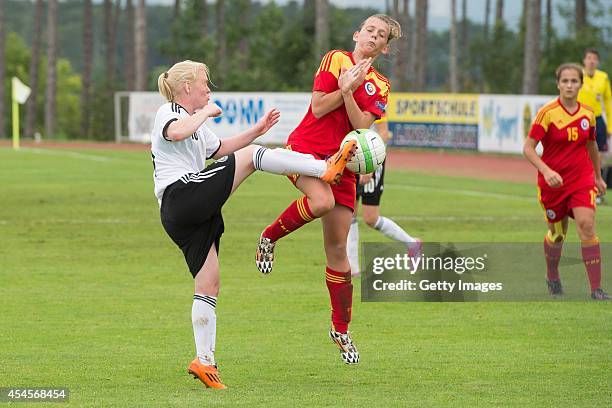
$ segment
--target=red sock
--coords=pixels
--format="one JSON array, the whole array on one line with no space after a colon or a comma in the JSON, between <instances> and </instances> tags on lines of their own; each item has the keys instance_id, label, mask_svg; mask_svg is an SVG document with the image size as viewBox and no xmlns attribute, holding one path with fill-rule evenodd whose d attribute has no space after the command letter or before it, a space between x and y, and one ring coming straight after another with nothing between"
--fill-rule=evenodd
<instances>
[{"instance_id":1,"label":"red sock","mask_svg":"<svg viewBox=\"0 0 612 408\"><path fill-rule=\"evenodd\" d=\"M306 196L305 196L290 204L280 216L270 225L265 229L262 235L274 242L301 227L316 218L310 210Z\"/></svg>"},{"instance_id":2,"label":"red sock","mask_svg":"<svg viewBox=\"0 0 612 408\"><path fill-rule=\"evenodd\" d=\"M601 283L601 257L599 241L597 237L588 241L582 241L582 255L585 265L590 285L592 291L599 288Z\"/></svg>"},{"instance_id":3,"label":"red sock","mask_svg":"<svg viewBox=\"0 0 612 408\"><path fill-rule=\"evenodd\" d=\"M345 272L341 272L335 271L326 266L326 284L329 292L332 309L332 318L333 330L342 333L346 333L348 329L348 325L351 321L352 307L352 298L353 286L351 282L351 271Z\"/></svg>"},{"instance_id":4,"label":"red sock","mask_svg":"<svg viewBox=\"0 0 612 408\"><path fill-rule=\"evenodd\" d=\"M547 270L547 280L552 281L559 280L560 278L558 268L562 251L563 243L554 243L549 241L548 236L545 236L544 243L544 251L546 260Z\"/></svg>"}]
</instances>

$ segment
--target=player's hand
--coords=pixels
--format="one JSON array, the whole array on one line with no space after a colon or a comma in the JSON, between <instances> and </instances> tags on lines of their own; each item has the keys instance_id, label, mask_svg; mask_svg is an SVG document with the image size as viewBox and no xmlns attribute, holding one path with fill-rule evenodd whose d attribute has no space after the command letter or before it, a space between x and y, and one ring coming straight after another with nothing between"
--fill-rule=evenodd
<instances>
[{"instance_id":1,"label":"player's hand","mask_svg":"<svg viewBox=\"0 0 612 408\"><path fill-rule=\"evenodd\" d=\"M559 187L563 185L563 180L561 176L556 172L550 169L544 173L543 174L544 177L547 184L551 187L555 188Z\"/></svg>"},{"instance_id":2,"label":"player's hand","mask_svg":"<svg viewBox=\"0 0 612 408\"><path fill-rule=\"evenodd\" d=\"M602 177L600 177L595 179L595 183L598 195L601 196L605 195L606 194L607 186L606 182L604 181Z\"/></svg>"},{"instance_id":3,"label":"player's hand","mask_svg":"<svg viewBox=\"0 0 612 408\"><path fill-rule=\"evenodd\" d=\"M280 112L274 108L266 113L254 126L253 128L258 136L262 135L265 133L277 123L278 123L280 116Z\"/></svg>"},{"instance_id":4,"label":"player's hand","mask_svg":"<svg viewBox=\"0 0 612 408\"><path fill-rule=\"evenodd\" d=\"M340 75L338 78L338 85L343 95L351 93L359 86L365 77L366 71L363 73L365 68L369 69L371 65L371 58L361 60L350 68L342 67L341 70Z\"/></svg>"},{"instance_id":5,"label":"player's hand","mask_svg":"<svg viewBox=\"0 0 612 408\"><path fill-rule=\"evenodd\" d=\"M214 103L210 103L206 105L205 105L200 111L204 113L207 117L215 117L219 116L223 113L222 109L216 104Z\"/></svg>"},{"instance_id":6,"label":"player's hand","mask_svg":"<svg viewBox=\"0 0 612 408\"><path fill-rule=\"evenodd\" d=\"M364 174L359 176L359 184L361 185L365 185L371 181L373 177L373 173L367 173L369 174Z\"/></svg>"},{"instance_id":7,"label":"player's hand","mask_svg":"<svg viewBox=\"0 0 612 408\"><path fill-rule=\"evenodd\" d=\"M362 68L357 76L356 80L353 85L352 88L353 93L365 79L366 76L371 66L373 61L372 58L368 58L363 60L359 61L360 63L364 60Z\"/></svg>"}]
</instances>

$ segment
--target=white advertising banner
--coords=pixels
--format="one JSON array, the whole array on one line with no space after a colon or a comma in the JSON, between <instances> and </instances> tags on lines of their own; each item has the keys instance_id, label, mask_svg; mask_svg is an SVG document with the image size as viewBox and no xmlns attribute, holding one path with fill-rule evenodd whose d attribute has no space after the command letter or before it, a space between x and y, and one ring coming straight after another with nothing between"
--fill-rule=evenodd
<instances>
[{"instance_id":1,"label":"white advertising banner","mask_svg":"<svg viewBox=\"0 0 612 408\"><path fill-rule=\"evenodd\" d=\"M159 107L165 103L165 99L158 92L132 92L129 94L128 117L128 131L129 141L133 142L150 143L151 137L151 132L153 128L156 114Z\"/></svg>"},{"instance_id":2,"label":"white advertising banner","mask_svg":"<svg viewBox=\"0 0 612 408\"><path fill-rule=\"evenodd\" d=\"M311 97L311 93L294 93L221 92L212 94L211 100L220 106L223 111L222 116L210 119L205 123L221 138L230 137L247 129L252 126L272 108L277 108L281 113L279 122L263 136L257 139L257 143L270 144L284 144L289 134L300 122L307 111ZM166 101L159 93L149 92L135 92L130 94L128 122L129 130L129 140L136 142L150 142L150 133L152 129L157 109Z\"/></svg>"},{"instance_id":3,"label":"white advertising banner","mask_svg":"<svg viewBox=\"0 0 612 408\"><path fill-rule=\"evenodd\" d=\"M524 95L479 95L478 150L484 152L521 153L525 139L530 129L531 124L536 113L543 105L555 98L554 96Z\"/></svg>"}]
</instances>

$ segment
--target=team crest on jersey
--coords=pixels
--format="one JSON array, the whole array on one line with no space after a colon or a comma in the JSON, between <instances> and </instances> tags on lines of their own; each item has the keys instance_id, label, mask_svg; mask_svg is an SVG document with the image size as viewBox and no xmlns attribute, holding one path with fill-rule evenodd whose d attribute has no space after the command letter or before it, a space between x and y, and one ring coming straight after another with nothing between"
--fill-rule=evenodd
<instances>
[{"instance_id":1,"label":"team crest on jersey","mask_svg":"<svg viewBox=\"0 0 612 408\"><path fill-rule=\"evenodd\" d=\"M367 94L370 96L374 95L376 91L375 85L371 82L366 82L364 87Z\"/></svg>"},{"instance_id":2,"label":"team crest on jersey","mask_svg":"<svg viewBox=\"0 0 612 408\"><path fill-rule=\"evenodd\" d=\"M546 209L546 214L549 219L554 220L556 218L556 214L553 210L549 209L547 211Z\"/></svg>"},{"instance_id":3,"label":"team crest on jersey","mask_svg":"<svg viewBox=\"0 0 612 408\"><path fill-rule=\"evenodd\" d=\"M585 118L584 117L581 121L580 125L583 130L587 130L589 127L589 121Z\"/></svg>"}]
</instances>

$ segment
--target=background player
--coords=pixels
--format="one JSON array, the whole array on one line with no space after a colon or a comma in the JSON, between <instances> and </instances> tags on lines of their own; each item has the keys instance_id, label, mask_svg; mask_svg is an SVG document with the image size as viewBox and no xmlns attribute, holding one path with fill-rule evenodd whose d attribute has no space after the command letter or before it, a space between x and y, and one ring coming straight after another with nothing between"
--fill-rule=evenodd
<instances>
[{"instance_id":1,"label":"background player","mask_svg":"<svg viewBox=\"0 0 612 408\"><path fill-rule=\"evenodd\" d=\"M576 64L561 64L556 71L557 86L560 92L559 98L548 103L538 111L524 146L524 155L538 170L538 195L548 222L548 230L544 242L544 249L547 265L547 283L550 294L559 295L563 293L558 268L562 247L567 232L568 216L575 218L577 231L582 244L582 253L592 293L591 298L598 300L606 300L611 298L601 289L601 258L599 241L595 233L595 198L598 192L604 195L606 187L601 175L599 164L599 156L595 139L595 117L592 110L577 101L577 96L583 81L582 68ZM538 142L542 143L544 149L541 159L537 154L535 148Z\"/></svg>"},{"instance_id":2,"label":"background player","mask_svg":"<svg viewBox=\"0 0 612 408\"><path fill-rule=\"evenodd\" d=\"M409 250L411 256L418 254L422 245L420 240L411 236L392 220L386 217L380 215L380 202L384 187L384 183L385 161L374 173L367 175L356 175L357 181L357 192L354 216L348 234L347 249L352 275L357 277L360 273L359 266L359 230L357 218L358 203L360 198L362 203L362 216L364 221L368 226L377 230L389 238L406 244ZM381 136L385 143L389 142L390 134L386 117L384 117L374 122L372 128Z\"/></svg>"},{"instance_id":3,"label":"background player","mask_svg":"<svg viewBox=\"0 0 612 408\"><path fill-rule=\"evenodd\" d=\"M612 99L610 81L606 73L597 69L600 61L599 53L596 49L588 48L584 52L583 61L584 83L578 95L578 100L580 103L590 107L594 112L596 119L596 139L601 161L601 153L609 151L609 139L612 128L608 129L606 122L610 121L612 117ZM601 197L597 196L598 204ZM605 111L605 121L602 115Z\"/></svg>"},{"instance_id":4,"label":"background player","mask_svg":"<svg viewBox=\"0 0 612 408\"><path fill-rule=\"evenodd\" d=\"M210 104L209 73L206 64L183 60L158 77L159 92L169 101L160 107L156 115L152 136L151 150L154 168L155 193L160 205L161 222L166 232L183 252L189 269L195 280L195 293L192 308L192 320L197 356L188 367L188 372L199 378L206 386L219 389L225 388L219 377L214 356L216 333L216 305L219 288L219 271L218 252L224 225L221 209L225 202L247 176L253 173L255 169L283 175L298 173L331 183L340 177L355 146L347 144L342 154L337 154L327 163L307 155L283 149L271 149L249 144L257 137L265 133L279 121L279 112L274 109L270 111L251 128L235 136L221 140L205 125L205 121L222 113L218 105ZM205 160L210 158L219 160L205 168Z\"/></svg>"},{"instance_id":5,"label":"background player","mask_svg":"<svg viewBox=\"0 0 612 408\"><path fill-rule=\"evenodd\" d=\"M381 54L388 52L390 40L401 36L400 25L387 15L378 14L367 18L353 35L355 46L353 52L334 50L325 55L315 75L311 103L303 120L288 138L288 148L297 151L323 158L335 151L346 134L356 128L369 128L375 119L384 116L390 85L387 79L371 67L372 61ZM346 254L346 245L355 199L355 175L347 169L338 186L331 187L312 177L297 177L292 179L295 186L306 195L295 201L272 223L262 233L256 254L257 268L264 273L271 272L274 246L276 241L316 218L321 218L322 222L326 260L326 282L332 306L332 325L329 334L340 350L342 360L349 365L359 362L359 355L348 331L352 310L352 289L350 265Z\"/></svg>"}]
</instances>

